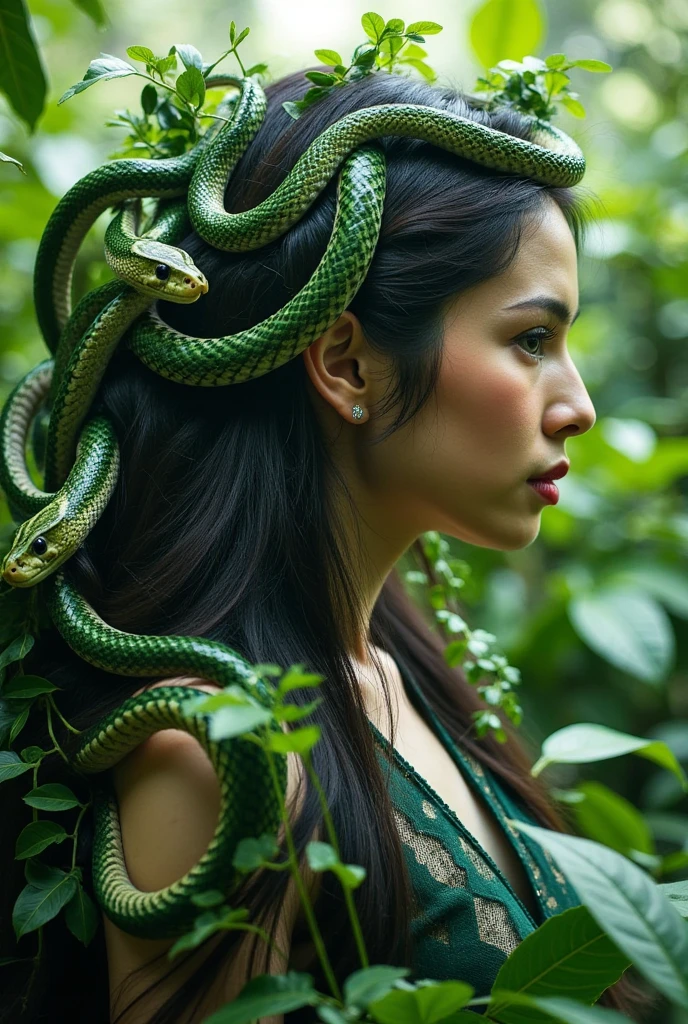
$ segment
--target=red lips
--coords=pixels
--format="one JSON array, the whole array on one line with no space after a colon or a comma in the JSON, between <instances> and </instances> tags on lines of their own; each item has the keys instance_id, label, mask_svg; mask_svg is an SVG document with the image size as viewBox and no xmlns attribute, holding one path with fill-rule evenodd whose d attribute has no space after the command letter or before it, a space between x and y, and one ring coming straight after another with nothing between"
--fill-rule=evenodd
<instances>
[{"instance_id":1,"label":"red lips","mask_svg":"<svg viewBox=\"0 0 688 1024\"><path fill-rule=\"evenodd\" d=\"M550 469L545 471L544 473L535 477L529 478L529 480L544 480L553 481L564 477L570 468L570 463L566 460L562 460Z\"/></svg>"}]
</instances>

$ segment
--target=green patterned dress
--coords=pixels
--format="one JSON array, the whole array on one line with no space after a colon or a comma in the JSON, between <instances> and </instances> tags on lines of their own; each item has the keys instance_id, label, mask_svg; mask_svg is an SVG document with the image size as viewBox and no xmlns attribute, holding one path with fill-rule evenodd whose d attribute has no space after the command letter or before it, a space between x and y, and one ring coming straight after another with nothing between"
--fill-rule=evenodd
<instances>
[{"instance_id":1,"label":"green patterned dress","mask_svg":"<svg viewBox=\"0 0 688 1024\"><path fill-rule=\"evenodd\" d=\"M499 968L516 945L546 919L581 902L548 853L508 823L507 818L538 824L513 792L467 752L459 750L426 701L408 669L398 663L408 697L445 746L467 782L484 799L502 825L524 867L540 912L536 921L501 870L446 803L393 747L393 769L388 774L388 762L383 752L390 749L389 742L370 721L378 747L378 757L389 785L394 814L413 888L414 901L411 926L415 949L413 966L415 978L458 979L471 983L477 996L488 995Z\"/></svg>"}]
</instances>

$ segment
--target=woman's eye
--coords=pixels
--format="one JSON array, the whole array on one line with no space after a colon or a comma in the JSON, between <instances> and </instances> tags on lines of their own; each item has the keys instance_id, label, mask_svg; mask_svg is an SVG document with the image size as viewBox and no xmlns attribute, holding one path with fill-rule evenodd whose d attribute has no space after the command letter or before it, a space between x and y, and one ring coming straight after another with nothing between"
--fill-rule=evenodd
<instances>
[{"instance_id":1,"label":"woman's eye","mask_svg":"<svg viewBox=\"0 0 688 1024\"><path fill-rule=\"evenodd\" d=\"M528 351L522 344L530 344L539 347L547 341L554 337L556 330L549 328L543 327L533 331L521 335L517 342L522 349L530 358L539 362L545 358L544 354L540 351L536 352Z\"/></svg>"}]
</instances>

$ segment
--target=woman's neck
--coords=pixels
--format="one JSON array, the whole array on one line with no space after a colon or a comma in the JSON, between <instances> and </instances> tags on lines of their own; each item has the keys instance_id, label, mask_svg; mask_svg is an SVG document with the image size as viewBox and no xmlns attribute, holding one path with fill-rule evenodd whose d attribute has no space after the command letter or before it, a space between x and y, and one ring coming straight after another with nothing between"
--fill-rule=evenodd
<instances>
[{"instance_id":1,"label":"woman's neck","mask_svg":"<svg viewBox=\"0 0 688 1024\"><path fill-rule=\"evenodd\" d=\"M392 656L381 648L369 645L366 660L361 660L352 656L352 663L356 672L360 689L368 717L378 726L382 718L388 718L383 681L389 692L394 720L397 721L400 705L408 702L402 677L399 669ZM370 654L370 646L375 651L382 665L383 678L382 680Z\"/></svg>"}]
</instances>

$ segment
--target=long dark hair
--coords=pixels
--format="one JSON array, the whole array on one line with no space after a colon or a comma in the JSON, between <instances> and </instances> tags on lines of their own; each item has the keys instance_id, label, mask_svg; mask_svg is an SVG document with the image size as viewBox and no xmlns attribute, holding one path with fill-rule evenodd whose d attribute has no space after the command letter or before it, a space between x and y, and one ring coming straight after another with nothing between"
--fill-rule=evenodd
<instances>
[{"instance_id":1,"label":"long dark hair","mask_svg":"<svg viewBox=\"0 0 688 1024\"><path fill-rule=\"evenodd\" d=\"M339 503L344 486L329 458L307 390L306 370L300 357L257 379L224 388L194 388L169 382L147 370L122 344L109 368L99 394L115 425L123 454L117 492L85 544L69 564L70 577L107 623L134 633L201 635L224 642L252 662L303 663L325 677L313 719L323 730L312 756L331 809L344 860L366 866L367 879L354 895L372 963L410 964L409 883L383 774L380 770L347 642L359 629L355 562L342 551ZM351 305L372 347L390 358L395 372L383 407L398 412L386 435L411 419L433 393L441 355L444 311L457 294L506 270L517 251L525 219L541 213L548 196L560 206L579 246L585 222L583 189L546 187L527 178L494 172L415 139L385 137L387 188L380 240L366 280ZM182 244L210 280L210 293L190 307L161 303L160 314L183 332L208 337L237 332L270 316L305 284L325 250L335 214L335 179L287 234L257 251L241 254L218 252L192 233ZM280 104L303 95L305 80L298 71L268 86L268 115L228 184L225 208L235 212L252 208L272 193L313 139L348 112L382 103L415 103L449 110L521 138L528 138L527 122L506 108L490 114L471 106L462 94L379 72L341 89L292 120ZM407 665L450 735L508 784L544 827L567 829L540 782L529 775L530 759L513 734L506 745L470 738L471 712L479 705L473 687L443 660L443 644L408 597L396 569L386 580L371 617L371 642ZM56 920L46 925L42 963L22 1017L18 1001L27 979L14 973L15 992L4 1000L4 1021L109 1020L106 958L102 928L86 949ZM58 702L67 719L84 730L150 680L109 675L77 659L54 630L47 629L25 663L25 670L45 675L62 688ZM11 881L5 888L3 955L15 953L9 910L24 881L10 842L28 818L20 780L0 788L0 819L5 827L0 875ZM326 873L318 899L318 915L339 981L359 966L338 884ZM198 1004L238 940L230 931L150 1021L177 1024ZM235 903L249 908L255 920L282 905L286 874L265 872L249 877ZM316 795L308 785L295 829L296 848L302 852L321 818ZM638 999L625 978L603 1000L630 1013ZM86 818L77 857L88 881L92 835ZM41 715L33 714L20 745L43 742ZM61 847L52 846L43 858L60 865ZM65 779L61 760L51 757L55 763L50 778ZM295 701L312 700L313 691L296 691ZM327 988L315 965L310 969L323 992ZM59 740L71 750L70 737L63 731Z\"/></svg>"}]
</instances>

